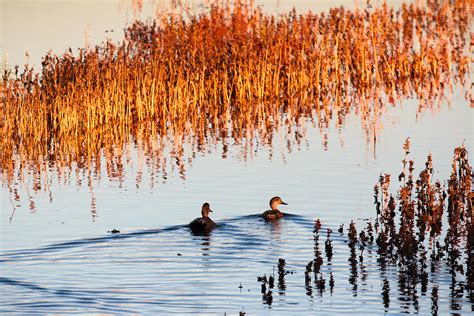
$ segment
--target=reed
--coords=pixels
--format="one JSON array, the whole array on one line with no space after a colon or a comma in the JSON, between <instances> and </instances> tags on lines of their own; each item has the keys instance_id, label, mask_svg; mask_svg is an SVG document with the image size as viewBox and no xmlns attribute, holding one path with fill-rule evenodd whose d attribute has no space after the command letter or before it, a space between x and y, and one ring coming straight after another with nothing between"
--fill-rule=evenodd
<instances>
[{"instance_id":1,"label":"reed","mask_svg":"<svg viewBox=\"0 0 474 316\"><path fill-rule=\"evenodd\" d=\"M469 32L470 12L469 3L465 1L427 1L425 6L404 5L397 11L384 5L380 8L350 11L340 7L318 15L310 12L299 15L294 11L276 16L264 13L250 1L242 0L233 4L219 1L211 4L208 11L194 15L185 10L176 14L162 14L149 23L137 21L125 29L124 40L119 43L108 42L59 56L50 53L43 58L41 71L37 72L31 67L5 69L0 86L2 116L0 122L2 136L0 141L2 182L11 185L23 178L32 178L34 190L47 189L51 176L47 170L55 169L59 180L70 181L72 175L86 175L77 181L90 181L90 175L100 176L101 159L105 157L107 177L123 181L123 161L127 159L127 146L133 144L141 152L153 176L162 171L163 166L175 160L179 171L184 178L185 164L183 158L186 146L190 145L192 153L209 150L209 144L222 143L225 157L229 137L237 144L243 144L244 158L250 153L254 138L261 144L270 146L273 133L282 125L287 126L297 144L304 135L304 120L310 118L323 134L333 119L341 127L350 111L358 113L368 136L376 132L378 119L386 105L398 98L416 95L424 106L441 97L458 82L469 86L470 49L466 39ZM167 148L172 156L167 160L163 153Z\"/></svg>"},{"instance_id":2,"label":"reed","mask_svg":"<svg viewBox=\"0 0 474 316\"><path fill-rule=\"evenodd\" d=\"M412 303L415 311L419 311L419 294L428 295L431 286L432 312L438 311L438 290L440 277L446 273L445 267L449 268L451 297L455 298L466 297L474 303L474 287L473 262L474 235L473 212L474 192L472 188L473 170L469 163L467 149L463 146L455 148L452 163L452 172L446 185L433 179L434 171L432 155L428 155L424 168L415 181L414 161L409 158L411 144L408 137L403 145L405 155L402 161L402 171L398 177L399 185L395 196L390 193L391 175L382 174L374 188L376 215L375 224L369 219L365 228L358 231L353 220L348 225L346 242L349 248L349 274L348 281L354 296L358 295L359 284L366 285L369 277L368 267L378 265L381 273L381 298L386 309L390 308L390 281L394 273L397 279L397 287L407 302ZM325 251L328 259L324 265L319 243L322 222L317 218L313 225L314 258L305 265L304 272L304 288L307 296L313 298L314 289L321 297L326 289L326 280L322 273L328 273L329 293L333 293L335 284L331 259L334 255L331 237L332 231L329 227L326 231ZM289 272L285 270L285 259L278 259L278 288L282 291L286 291L284 276ZM338 230L341 238L344 233L344 225L340 225ZM376 264L371 255L373 250L377 251ZM267 283L266 276L257 278L259 282ZM266 295L268 289L262 285L262 294ZM364 264L367 254L369 260ZM455 310L460 306L451 306ZM452 300L455 305L457 300Z\"/></svg>"},{"instance_id":3,"label":"reed","mask_svg":"<svg viewBox=\"0 0 474 316\"><path fill-rule=\"evenodd\" d=\"M377 244L378 262L382 275L382 297L385 308L390 308L390 283L385 274L389 265L397 270L398 286L408 301L412 302L415 311L419 310L418 300L419 294L426 295L431 284L432 310L435 314L438 309L438 286L435 281L442 272L439 267L448 267L451 277L450 289L452 297L461 297L465 294L472 303L474 298L473 253L474 238L473 211L472 207L474 198L472 187L473 172L468 160L468 152L464 146L455 148L452 164L452 173L446 184L433 180L434 171L432 155L428 155L425 167L420 173L416 182L414 175L414 162L409 159L410 141L408 137L403 146L405 156L402 162L402 171L398 178L400 185L395 196L390 193L391 175L382 173L374 189L376 216L375 226L369 221L366 228L357 235L355 224L352 220L348 230L347 240L350 250L349 263L351 271L349 281L353 290L357 292L359 275L363 282L367 276L363 262L365 248L370 252L375 239ZM357 262L356 247L361 251ZM460 306L452 306L453 310ZM361 264L359 270L357 264Z\"/></svg>"},{"instance_id":4,"label":"reed","mask_svg":"<svg viewBox=\"0 0 474 316\"><path fill-rule=\"evenodd\" d=\"M399 177L401 183L396 199L388 193L390 179L389 175L381 176L374 190L375 201L377 213L376 231L380 264L392 263L398 266L400 283L406 291L416 296L416 287L421 284L420 290L424 295L427 291L429 282L442 262L449 268L451 275L451 288L455 291L465 292L463 284L467 284L467 295L472 299L474 290L472 269L473 263L472 251L474 242L473 223L472 194L472 168L469 163L467 149L463 146L455 148L452 164L452 172L446 186L439 181L432 180L434 174L432 156L428 155L425 167L420 173L418 179L414 180L414 162L406 160L410 150L410 143L408 138L404 145L405 157L402 161L403 169ZM409 163L408 177L405 176L407 162ZM437 288L433 287L432 297L436 296ZM389 203L383 202L389 199ZM434 304L433 308L438 309Z\"/></svg>"},{"instance_id":5,"label":"reed","mask_svg":"<svg viewBox=\"0 0 474 316\"><path fill-rule=\"evenodd\" d=\"M271 306L273 301L273 294L272 290L274 287L275 278L272 274L267 278L266 273L262 276L258 276L257 279L258 282L261 282L262 303ZM286 289L285 280L285 274L293 274L293 272L285 270L286 262L284 258L279 258L277 266L278 274L278 290L280 294L284 293Z\"/></svg>"}]
</instances>

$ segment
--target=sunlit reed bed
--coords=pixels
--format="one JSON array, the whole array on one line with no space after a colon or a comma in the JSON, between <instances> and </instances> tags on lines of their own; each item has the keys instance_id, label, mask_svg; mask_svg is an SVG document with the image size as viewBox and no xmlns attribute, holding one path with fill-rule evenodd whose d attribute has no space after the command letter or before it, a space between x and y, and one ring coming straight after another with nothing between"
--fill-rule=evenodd
<instances>
[{"instance_id":1,"label":"sunlit reed bed","mask_svg":"<svg viewBox=\"0 0 474 316\"><path fill-rule=\"evenodd\" d=\"M421 107L433 106L433 102L450 93L455 84L468 85L470 60L469 32L470 10L468 1L427 1L423 6L405 5L396 11L386 6L353 11L336 8L327 13L316 14L309 12L299 15L295 11L276 16L267 14L244 0L233 5L217 2L202 14L163 15L148 23L138 21L125 29L125 39L119 43L106 42L97 46L58 56L50 54L44 57L39 73L26 64L22 71L17 67L5 70L0 88L2 115L0 122L2 133L0 167L3 183L11 184L27 175L24 168L32 169L36 190L45 186L46 168L56 167L59 175L67 178L70 173L100 173L100 159L105 157L109 177L120 177L125 144L135 143L155 173L163 164L163 149L168 148L183 173L184 168L182 158L185 144L189 144L194 152L206 150L209 143L222 143L227 148L226 139L231 138L238 144L247 144L257 137L262 145L271 145L272 133L282 125L295 132L287 137L302 138L302 122L308 118L324 132L333 120L337 126L343 125L347 114L354 111L358 114L369 138L378 132L377 121L387 105L394 104L398 98L418 97Z\"/></svg>"}]
</instances>

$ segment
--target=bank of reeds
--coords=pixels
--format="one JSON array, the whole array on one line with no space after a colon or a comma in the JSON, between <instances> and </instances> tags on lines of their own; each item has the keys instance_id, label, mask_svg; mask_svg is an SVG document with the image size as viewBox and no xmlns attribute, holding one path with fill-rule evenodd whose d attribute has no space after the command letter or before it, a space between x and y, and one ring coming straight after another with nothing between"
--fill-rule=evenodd
<instances>
[{"instance_id":1,"label":"bank of reeds","mask_svg":"<svg viewBox=\"0 0 474 316\"><path fill-rule=\"evenodd\" d=\"M441 97L457 82L464 84L469 80L470 48L467 42L471 12L468 1L428 1L422 7L404 4L397 12L386 5L379 8L353 11L335 7L328 13L315 14L310 12L300 15L294 11L277 16L266 14L246 0L234 4L215 2L208 12L197 15L164 15L149 23L137 21L125 29L125 40L117 44L111 42L58 56L50 54L44 57L41 72L36 72L29 66L5 70L0 86L1 110L0 126L2 131L0 169L4 182L10 184L25 176L25 168L32 173L37 188L44 186L43 171L51 167L57 168L59 174L100 173L101 158L105 157L109 177L121 179L123 162L127 155L125 144L135 143L153 172L158 172L163 162L163 148L168 147L183 173L184 144L190 144L193 152L205 150L207 143L222 142L225 156L228 138L239 144L258 138L261 144L271 145L272 133L282 125L288 126L297 141L301 138L301 123L308 117L323 131L333 119L340 126L350 111L358 113L368 134L375 133L378 118L385 107L399 97L415 96L424 102Z\"/></svg>"}]
</instances>

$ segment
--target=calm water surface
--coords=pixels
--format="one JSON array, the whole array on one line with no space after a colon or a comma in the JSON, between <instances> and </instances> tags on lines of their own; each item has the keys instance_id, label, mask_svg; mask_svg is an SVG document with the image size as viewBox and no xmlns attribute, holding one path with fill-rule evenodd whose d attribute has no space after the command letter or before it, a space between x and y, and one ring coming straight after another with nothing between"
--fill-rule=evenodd
<instances>
[{"instance_id":1,"label":"calm water surface","mask_svg":"<svg viewBox=\"0 0 474 316\"><path fill-rule=\"evenodd\" d=\"M407 290L403 285L404 280L393 267L381 272L375 256L370 250L363 261L350 266L348 262L348 249L345 237L335 234L333 238L334 255L330 261L325 258L321 273L326 280L324 289L314 285L314 274L310 286L305 286L304 272L306 264L314 258L313 222L301 216L290 216L277 223L267 223L255 216L242 216L232 220L221 221L221 226L209 236L193 236L186 227L175 226L164 229L137 231L112 237L76 240L25 251L11 252L2 256L2 272L4 276L0 278L4 294L0 300L0 311L23 314L36 313L132 313L149 314L162 312L221 314L234 314L243 310L251 314L304 314L317 311L328 313L394 313L419 311L427 314L436 307L440 314L445 314L456 305L460 312L468 314L471 307L463 296L450 298L451 278L435 278L424 292ZM257 276L275 275L271 304L263 297ZM278 258L286 258L286 264L282 270L277 269ZM332 272L335 282L330 287L329 276ZM440 267L440 275L447 274L447 268Z\"/></svg>"},{"instance_id":2,"label":"calm water surface","mask_svg":"<svg viewBox=\"0 0 474 316\"><path fill-rule=\"evenodd\" d=\"M301 142L290 141L284 129L274 136L271 148L254 142L252 148L233 144L224 155L222 145L209 146L208 152L198 154L180 171L172 157L168 159L163 170L153 177L134 144L129 144L122 177L108 178L105 163L100 177L95 176L79 185L75 178L66 181L53 178L50 189L34 192L27 183L17 183L20 200L16 202L6 186L2 186L0 248L0 313L36 314L59 313L128 313L151 314L161 312L218 314L237 314L240 310L252 314L306 314L317 311L338 314L397 313L407 312L472 314L474 304L462 289L464 277L453 279L445 266L439 266L430 276L427 288L407 285L406 276L393 265L381 270L374 248L366 251L363 262L350 263L346 232L337 234L339 224L357 220L358 228L375 215L372 191L381 171L395 175L401 171L402 143L410 136L416 175L420 172L428 154L432 152L436 177L444 181L450 174L453 149L463 143L473 153L473 111L459 90L449 100L442 103L439 109L427 109L419 114L417 100L404 100L395 107L386 107L376 141L367 138L357 115L349 114L343 127L331 126L327 131L327 138L308 122ZM194 236L184 225L199 215L201 204L209 201L214 211L213 218L221 225L209 236ZM325 260L318 277L325 279L324 288L311 276L311 285L305 285L305 266L316 256L312 225L317 217L324 223L318 246ZM289 205L281 209L292 214L277 223L264 223L256 214L267 209L269 198L279 194ZM257 277L275 275L271 305L263 295ZM330 261L324 254L325 231L332 228L333 257ZM278 258L285 258L285 269L278 271ZM113 235L106 233L115 227L121 234ZM334 286L329 286L330 273L334 278Z\"/></svg>"},{"instance_id":3,"label":"calm water surface","mask_svg":"<svg viewBox=\"0 0 474 316\"><path fill-rule=\"evenodd\" d=\"M218 148L196 157L183 174L170 168L165 178L161 174L152 187L144 172L142 183L137 187L135 162L127 165L123 182L109 180L105 177L93 180L93 186L57 183L52 186L52 203L48 192L30 193L35 204L33 210L27 198L21 201L10 222L12 208L5 187L2 196L2 238L0 312L33 313L150 313L164 312L220 314L244 311L251 313L303 314L314 310L329 313L389 313L414 312L429 313L437 309L441 315L452 311L470 314L474 306L462 288L463 277L458 280L451 278L447 267L442 266L430 275L428 287L422 291L420 285L406 289L406 279L394 265L381 271L374 248L365 254L364 261L350 265L346 234L333 233L334 256L330 262L324 255L325 233L320 234L319 248L323 253L324 263L321 269L326 288L318 288L312 273L310 287L305 286L304 268L314 257L313 223L315 218L321 218L324 233L327 227L336 232L340 224L356 218L361 228L365 219L374 217L372 190L380 172L399 173L403 139L410 135L417 171L421 170L428 152L433 153L436 175L445 180L449 174L453 147L463 143L472 151L472 111L462 98L455 98L453 110L446 106L437 114L426 112L416 120L416 102L407 100L401 108L389 109L376 145L366 143L356 117L350 119L344 129L330 131L326 150L318 129L308 128L305 140L289 152L284 135L276 135L273 148L256 148L246 160L242 159L241 148L235 147L223 159ZM195 236L183 225L198 215L203 201L209 201L215 211L213 216L220 225L210 236ZM267 208L267 199L276 194L281 195L289 204L284 210L295 215L274 224L264 223L256 214ZM271 306L263 296L257 276L275 275ZM279 278L277 267L279 257L286 260L284 278ZM106 232L114 227L122 232L114 237ZM333 288L328 285L331 272L335 282Z\"/></svg>"}]
</instances>

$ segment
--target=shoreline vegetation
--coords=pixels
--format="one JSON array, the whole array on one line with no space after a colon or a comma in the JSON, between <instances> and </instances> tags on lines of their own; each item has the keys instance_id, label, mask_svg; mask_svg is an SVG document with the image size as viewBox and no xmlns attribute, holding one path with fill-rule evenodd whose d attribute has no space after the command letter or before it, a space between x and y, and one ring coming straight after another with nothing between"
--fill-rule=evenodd
<instances>
[{"instance_id":1,"label":"shoreline vegetation","mask_svg":"<svg viewBox=\"0 0 474 316\"><path fill-rule=\"evenodd\" d=\"M125 29L124 40L118 43L110 42L58 56L49 54L43 58L40 73L27 65L4 70L0 87L2 116L0 123L2 133L0 169L3 184L10 188L18 181L31 178L34 191L47 187L51 169L64 181L82 173L86 182L92 174L101 175L101 160L105 158L108 178L121 179L128 144L135 145L154 177L168 163L163 153L166 149L184 177L185 162L190 161L195 153L208 151L211 146L221 144L224 158L230 145L242 146L242 151L250 151L256 144L271 147L273 134L282 126L288 129L288 139L298 143L304 136L306 123L318 127L322 136L323 146L327 146L327 131L330 125L343 126L347 115L354 112L360 117L367 141L375 141L379 127L378 120L386 108L405 98L417 98L420 103L419 110L436 107L435 103L450 95L455 86L469 87L470 59L469 33L470 7L467 1L429 1L422 6L404 4L397 11L387 6L351 11L341 7L319 14L309 12L299 15L294 11L278 15L265 14L250 1L238 1L233 5L221 2L214 3L207 12L191 15L183 11L181 15L165 14L148 23L137 21ZM186 146L190 148L191 155L183 158Z\"/></svg>"},{"instance_id":2,"label":"shoreline vegetation","mask_svg":"<svg viewBox=\"0 0 474 316\"><path fill-rule=\"evenodd\" d=\"M428 155L425 167L416 179L414 172L414 161L409 158L411 140L407 139L403 147L405 154L402 171L398 177L399 186L395 196L390 191L390 185L393 181L390 174L382 174L374 188L375 220L368 219L364 228L357 230L355 221L351 221L346 230L343 223L338 230L339 235L347 237L345 241L350 249L348 261L350 274L348 278L350 289L356 297L360 278L365 281L368 277L367 264L375 256L380 273L379 277L382 284L381 302L386 313L394 302L390 292L399 287L403 292L405 306L407 313L411 308L417 313L421 310L420 301L423 296L431 297L431 313L437 316L440 302L438 280L446 276L450 291L450 311L462 311L462 298L474 305L474 215L473 211L474 195L472 188L472 168L469 164L467 149L463 146L455 148L452 163L452 172L445 184L435 179L432 156ZM321 240L325 232L321 230L322 223L318 218L314 224L314 258L307 264L304 272L306 295L312 297L316 293L321 297L328 291L333 294L336 282L331 272L332 258L334 254L331 237L332 230L327 228L325 241ZM256 278L258 282L262 282L262 300L264 304L271 305L273 301L272 292L274 286L265 276ZM284 259L280 257L278 265L278 288L285 283ZM276 278L274 272L268 275L271 281Z\"/></svg>"},{"instance_id":3,"label":"shoreline vegetation","mask_svg":"<svg viewBox=\"0 0 474 316\"><path fill-rule=\"evenodd\" d=\"M469 163L467 149L463 146L455 148L452 163L452 171L448 180L443 183L434 179L434 172L432 156L428 155L424 170L420 172L416 181L414 175L414 162L409 157L411 140L407 139L403 147L405 154L402 171L398 177L400 186L395 197L390 193L391 174L380 175L378 183L374 187L374 196L377 216L374 225L370 220L365 228L358 234L353 222L349 225L348 244L351 249L351 256L349 260L352 270L357 274L357 261L363 264L363 251L375 245L381 272L388 289L386 295L382 294L384 298L384 307L388 308L390 304L388 278L384 274L390 266L397 267L400 285L412 299L414 308L418 311L417 294L427 295L427 288L432 287L432 313L437 315L438 307L437 296L438 288L431 284L438 274L444 274L442 267L446 267L450 278L450 286L452 297L463 297L464 293L467 300L474 305L474 215L473 211L474 195L472 188L473 170ZM452 310L460 310L460 303L453 300L450 306ZM359 258L355 255L357 246L361 252Z\"/></svg>"}]
</instances>

